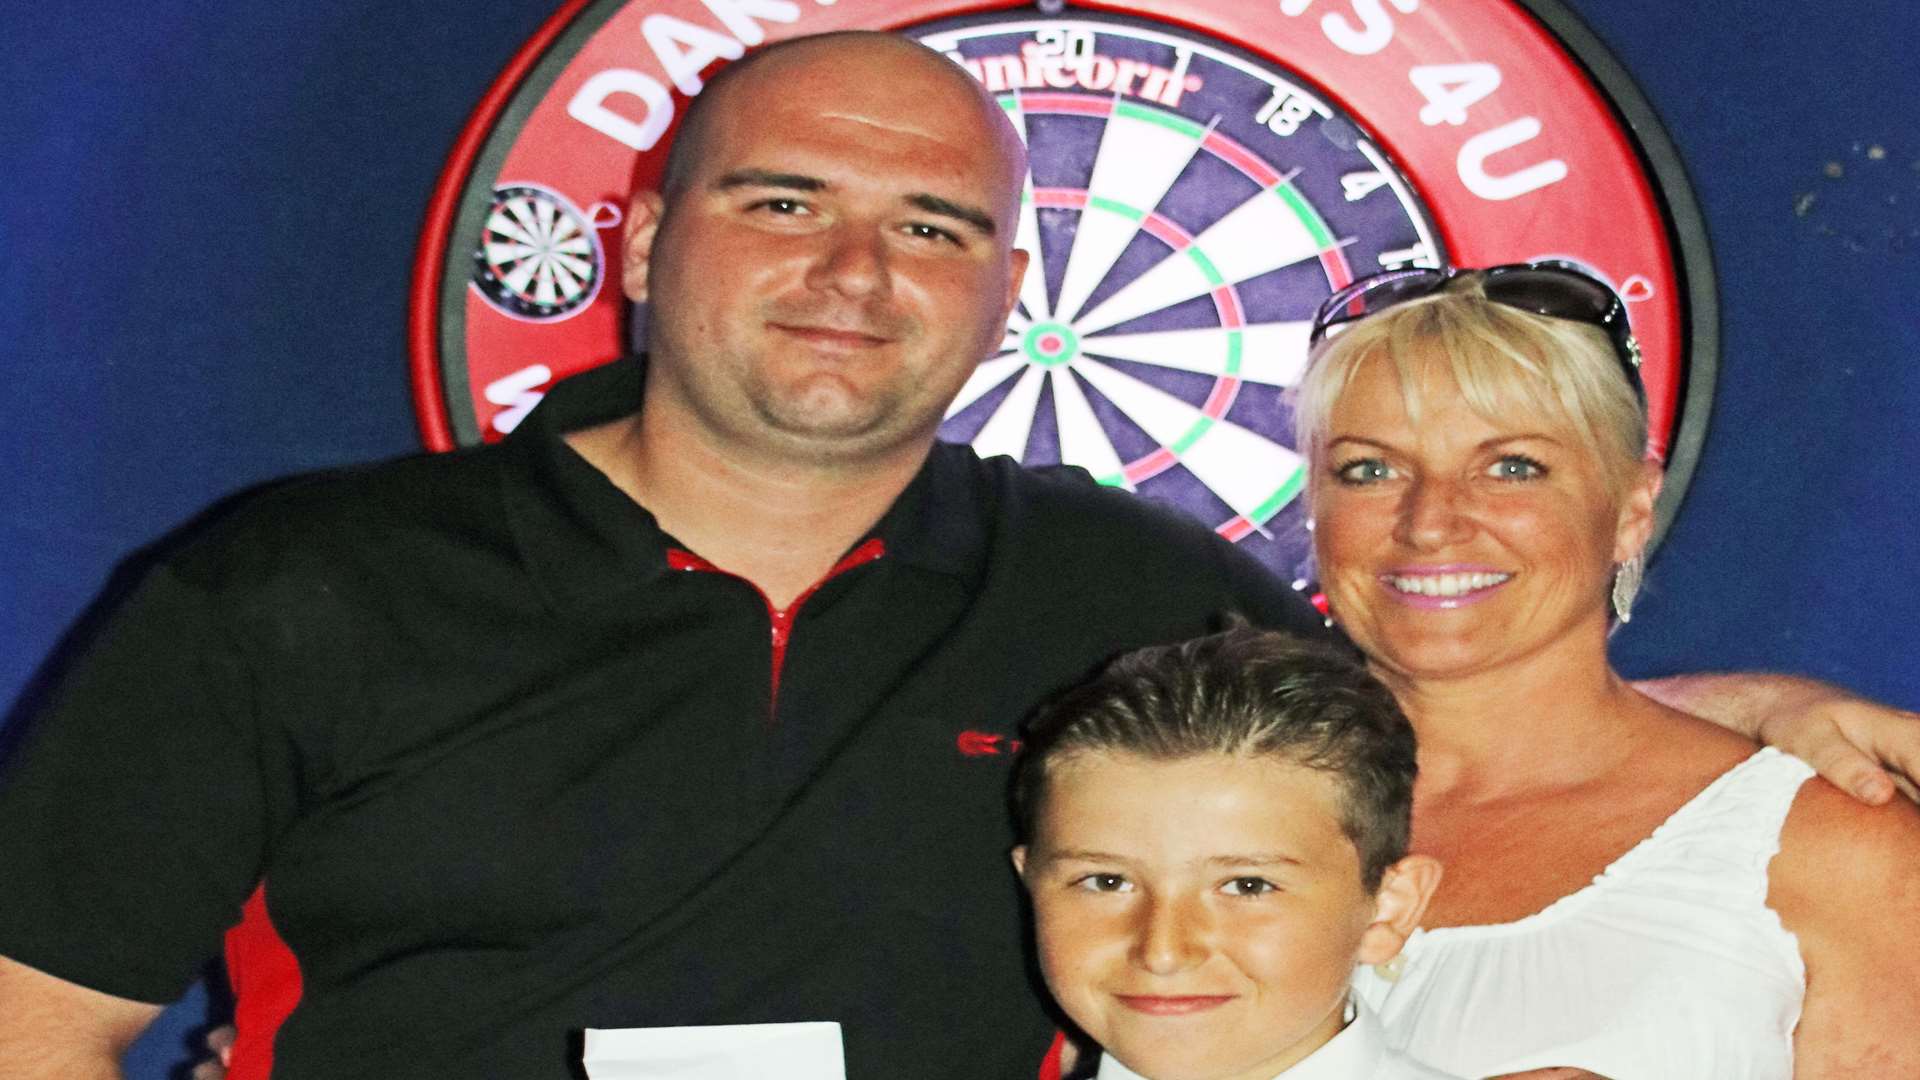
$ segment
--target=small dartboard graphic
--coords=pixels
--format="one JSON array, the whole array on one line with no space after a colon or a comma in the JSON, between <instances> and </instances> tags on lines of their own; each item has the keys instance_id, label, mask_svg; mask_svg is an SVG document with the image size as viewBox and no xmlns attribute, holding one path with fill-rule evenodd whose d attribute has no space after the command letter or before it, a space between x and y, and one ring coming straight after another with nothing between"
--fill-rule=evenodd
<instances>
[{"instance_id":1,"label":"small dartboard graphic","mask_svg":"<svg viewBox=\"0 0 1920 1080\"><path fill-rule=\"evenodd\" d=\"M982 364L949 410L941 437L1035 464L1076 464L1103 482L1181 507L1284 571L1301 563L1305 530L1289 526L1305 477L1283 395L1306 361L1308 319L1330 292L1379 267L1438 264L1445 257L1426 211L1388 159L1349 118L1285 71L1194 36L1122 22L1056 18L1032 23L1003 19L917 35L963 65L993 91L1028 143L1032 170L1015 245L1035 254L1002 350Z\"/></svg>"},{"instance_id":2,"label":"small dartboard graphic","mask_svg":"<svg viewBox=\"0 0 1920 1080\"><path fill-rule=\"evenodd\" d=\"M604 277L603 253L594 220L559 193L536 183L524 182L497 186L473 256L472 287L503 315L531 321L549 321L567 318L595 300Z\"/></svg>"}]
</instances>

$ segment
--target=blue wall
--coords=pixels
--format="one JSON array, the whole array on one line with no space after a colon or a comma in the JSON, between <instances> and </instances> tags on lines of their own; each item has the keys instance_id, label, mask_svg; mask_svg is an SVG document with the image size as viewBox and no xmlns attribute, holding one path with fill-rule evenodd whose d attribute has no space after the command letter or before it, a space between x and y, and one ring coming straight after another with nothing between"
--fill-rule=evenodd
<instances>
[{"instance_id":1,"label":"blue wall","mask_svg":"<svg viewBox=\"0 0 1920 1080\"><path fill-rule=\"evenodd\" d=\"M436 175L462 123L500 67L545 17L544 5L497 0L175 5L115 1L86 5L13 5L0 58L0 463L0 701L30 694L32 675L123 557L230 490L284 473L414 450L403 336L413 243ZM1621 664L1634 672L1754 666L1809 673L1912 707L1920 704L1919 442L1907 419L1920 411L1920 86L1907 45L1920 36L1920 11L1904 0L1842 0L1808 9L1759 1L1568 0L1615 52L1665 121L1693 178L1712 236L1724 310L1721 375L1704 455L1679 519L1653 564L1642 614L1616 641ZM131 1076L157 1078L177 1059L197 1001L135 1051Z\"/></svg>"}]
</instances>

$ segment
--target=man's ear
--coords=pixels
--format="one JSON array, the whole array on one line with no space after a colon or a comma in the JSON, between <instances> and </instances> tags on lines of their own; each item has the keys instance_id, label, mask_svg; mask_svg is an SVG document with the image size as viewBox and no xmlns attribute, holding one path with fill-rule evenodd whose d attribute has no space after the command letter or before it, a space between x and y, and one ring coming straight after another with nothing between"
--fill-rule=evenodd
<instances>
[{"instance_id":1,"label":"man's ear","mask_svg":"<svg viewBox=\"0 0 1920 1080\"><path fill-rule=\"evenodd\" d=\"M647 273L651 258L651 251L662 215L664 201L659 191L641 190L633 196L625 219L621 251L623 293L634 303L644 303L647 298Z\"/></svg>"},{"instance_id":2,"label":"man's ear","mask_svg":"<svg viewBox=\"0 0 1920 1080\"><path fill-rule=\"evenodd\" d=\"M1025 882L1025 868L1028 848L1024 845L1014 846L1010 853L1010 859L1017 875Z\"/></svg>"},{"instance_id":3,"label":"man's ear","mask_svg":"<svg viewBox=\"0 0 1920 1080\"><path fill-rule=\"evenodd\" d=\"M1441 879L1442 867L1438 860L1426 855L1409 855L1386 868L1376 895L1373 919L1364 931L1358 956L1358 963L1375 964L1383 963L1396 956L1417 927Z\"/></svg>"},{"instance_id":4,"label":"man's ear","mask_svg":"<svg viewBox=\"0 0 1920 1080\"><path fill-rule=\"evenodd\" d=\"M1003 306L1002 324L1008 320L1017 304L1025 274L1029 271L1030 253L1023 249L1015 248L1010 251L1010 270L1007 294Z\"/></svg>"}]
</instances>

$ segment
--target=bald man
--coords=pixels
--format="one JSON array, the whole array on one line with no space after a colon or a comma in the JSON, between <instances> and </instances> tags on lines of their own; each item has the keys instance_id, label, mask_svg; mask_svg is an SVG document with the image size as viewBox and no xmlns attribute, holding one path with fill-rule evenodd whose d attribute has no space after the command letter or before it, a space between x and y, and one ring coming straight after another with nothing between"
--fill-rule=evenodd
<instances>
[{"instance_id":1,"label":"bald man","mask_svg":"<svg viewBox=\"0 0 1920 1080\"><path fill-rule=\"evenodd\" d=\"M1028 975L1002 798L1014 724L1041 698L1118 650L1202 633L1230 608L1268 625L1319 633L1318 616L1212 533L1072 474L1044 475L933 441L944 408L1001 337L1028 257L1011 249L1025 163L1020 141L994 102L958 67L903 38L847 33L772 46L716 77L686 119L661 190L634 198L623 253L627 294L650 305L649 356L568 380L501 445L304 479L252 500L157 567L56 693L0 790L0 1077L111 1078L123 1048L224 943L240 1005L231 1077L561 1078L576 1075L581 1028L837 1020L854 1079L1035 1077L1053 1028Z\"/></svg>"},{"instance_id":2,"label":"bald man","mask_svg":"<svg viewBox=\"0 0 1920 1080\"><path fill-rule=\"evenodd\" d=\"M1204 632L1222 610L1313 633L1318 616L1210 532L1071 475L1043 476L933 440L946 405L1003 335L1027 256L1011 249L1025 167L1022 144L994 101L955 64L903 38L850 33L774 46L715 78L687 118L661 190L634 198L622 257L629 296L649 304L649 355L559 385L505 444L296 482L249 503L156 570L57 696L0 804L0 1076L111 1077L119 1051L225 942L240 1005L231 1077L571 1077L581 1028L838 1020L853 1078L1035 1077L1054 1029L1027 976L1016 887L1005 866L1004 782L1014 726L1035 702L1117 649Z\"/></svg>"}]
</instances>

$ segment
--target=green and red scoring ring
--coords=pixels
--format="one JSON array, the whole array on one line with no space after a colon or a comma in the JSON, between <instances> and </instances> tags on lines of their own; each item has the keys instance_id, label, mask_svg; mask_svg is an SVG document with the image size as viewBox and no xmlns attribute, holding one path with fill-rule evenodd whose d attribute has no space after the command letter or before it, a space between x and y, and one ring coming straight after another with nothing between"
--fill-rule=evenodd
<instances>
[{"instance_id":1,"label":"green and red scoring ring","mask_svg":"<svg viewBox=\"0 0 1920 1080\"><path fill-rule=\"evenodd\" d=\"M1229 411L1243 382L1231 369L1216 378L1215 384L1201 407L1202 419L1171 447L1161 447L1122 466L1122 477L1134 486L1178 464L1180 451ZM1209 131L1200 145L1266 190L1277 191L1286 199L1288 178L1234 140L1217 131ZM1108 118L1115 109L1115 98L1025 91L1016 94L1021 112L1028 114L1072 114ZM1186 255L1210 270L1191 233L1160 212L1110 204L1108 208L1139 220L1141 229L1170 248L1173 256ZM1332 290L1338 290L1353 279L1342 249L1304 201L1296 197L1288 199L1321 246L1318 255ZM1233 332L1246 325L1243 306L1233 283L1222 281L1209 291L1223 332ZM1086 189L1035 188L1032 195L1038 208L1085 210L1090 197ZM1230 539L1237 539L1253 529L1254 523L1238 515L1219 528ZM1219 274L1209 272L1208 277L1218 280Z\"/></svg>"},{"instance_id":2,"label":"green and red scoring ring","mask_svg":"<svg viewBox=\"0 0 1920 1080\"><path fill-rule=\"evenodd\" d=\"M1237 396L1242 380L1230 372L1218 376L1200 411L1204 417L1181 439L1176 441L1176 447L1189 443L1211 422L1224 416ZM1204 259L1193 246L1193 235L1157 211L1148 211L1139 221L1143 230L1171 248L1174 255L1191 254ZM1161 447L1122 466L1122 475L1129 484L1136 484L1161 473L1179 461L1177 448ZM1209 292L1224 331L1232 331L1245 325L1243 310L1236 291L1230 283L1221 283ZM1089 193L1082 189L1041 188L1033 190L1035 205L1041 208L1084 210L1089 201Z\"/></svg>"},{"instance_id":3,"label":"green and red scoring ring","mask_svg":"<svg viewBox=\"0 0 1920 1080\"><path fill-rule=\"evenodd\" d=\"M1357 118L1401 168L1435 217L1442 241L1457 265L1489 265L1551 253L1574 256L1619 283L1637 275L1652 284L1652 296L1631 311L1647 357L1645 370L1656 443L1663 448L1672 428L1681 382L1683 323L1679 282L1660 207L1631 141L1596 86L1545 28L1512 0L1485 0L1397 13L1395 43L1371 56L1352 57L1318 35L1323 10L1350 13L1344 0L1320 0L1303 16L1289 19L1274 5L1231 0L1111 0L1073 3L1071 10L1124 14L1235 44L1301 77L1312 92ZM638 19L661 12L710 26L713 16L695 0L568 0L538 31L490 88L457 143L431 202L418 250L409 329L412 383L424 443L440 451L457 445L445 380L452 368L464 375L475 428L485 431L493 409L477 390L518 364L545 363L557 378L609 361L624 352L618 318L580 319L545 325L536 355L492 356L471 321L451 360L441 340L443 295L455 219L464 201L489 196L496 181L540 180L582 205L615 198L657 176L665 144L644 155L589 144L598 137L567 120L563 103L592 73L613 66L638 67L671 85L636 45ZM1569 162L1568 178L1517 203L1489 203L1468 191L1450 169L1464 137L1523 115L1539 115L1550 135L1528 145ZM831 6L807 6L797 24L761 23L770 40L835 28L910 28L942 19L1032 7L1016 3L943 0L839 0ZM1500 91L1473 107L1466 128L1426 127L1416 119L1421 100L1405 74L1411 63L1496 62L1505 76ZM568 58L546 55L575 22L588 14L606 21ZM497 137L507 139L498 175L474 176L474 166ZM538 100L515 102L529 76L552 75ZM500 120L514 105L525 121L516 131L495 132ZM608 289L587 310L619 307L618 290Z\"/></svg>"}]
</instances>

